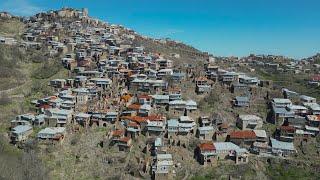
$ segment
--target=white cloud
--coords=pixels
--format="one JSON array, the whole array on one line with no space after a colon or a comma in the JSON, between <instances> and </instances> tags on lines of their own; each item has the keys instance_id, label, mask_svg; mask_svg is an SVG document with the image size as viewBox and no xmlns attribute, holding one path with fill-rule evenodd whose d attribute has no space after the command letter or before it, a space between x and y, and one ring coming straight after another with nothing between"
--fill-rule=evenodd
<instances>
[{"instance_id":1,"label":"white cloud","mask_svg":"<svg viewBox=\"0 0 320 180\"><path fill-rule=\"evenodd\" d=\"M0 7L0 11L6 11L12 13L13 15L24 16L30 16L42 11L42 8L33 4L27 0L5 0Z\"/></svg>"}]
</instances>

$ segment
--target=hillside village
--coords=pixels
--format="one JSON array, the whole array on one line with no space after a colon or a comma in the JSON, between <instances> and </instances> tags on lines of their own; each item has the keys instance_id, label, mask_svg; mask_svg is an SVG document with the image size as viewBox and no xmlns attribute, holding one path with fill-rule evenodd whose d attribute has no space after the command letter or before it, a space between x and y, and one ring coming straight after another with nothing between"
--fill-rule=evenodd
<instances>
[{"instance_id":1,"label":"hillside village","mask_svg":"<svg viewBox=\"0 0 320 180\"><path fill-rule=\"evenodd\" d=\"M304 161L306 156L311 157L313 164L319 164L320 145L318 140L320 129L320 106L316 100L320 98L319 93L311 94L303 89L299 89L278 79L285 76L292 77L300 75L307 78L302 80L305 88L318 90L320 83L319 65L315 57L297 61L282 56L264 55L251 55L247 57L216 57L169 39L153 39L139 35L134 31L119 25L110 24L90 17L87 9L78 10L66 8L60 10L37 14L31 17L18 19L26 25L26 30L19 38L0 36L0 43L28 50L44 48L48 57L58 57L62 65L68 72L66 78L52 79L47 84L53 93L39 99L32 99L32 111L18 115L8 120L8 141L18 148L25 149L32 141L39 149L39 156L52 170L51 175L59 179L91 179L95 177L130 179L136 178L149 179L177 179L190 178L202 170L218 168L224 165L240 167L260 159L279 159L285 161ZM0 13L0 18L18 18L6 13ZM170 52L160 52L165 46L172 47ZM242 179L234 173L226 177ZM93 175L87 174L87 170L95 173Z\"/></svg>"}]
</instances>

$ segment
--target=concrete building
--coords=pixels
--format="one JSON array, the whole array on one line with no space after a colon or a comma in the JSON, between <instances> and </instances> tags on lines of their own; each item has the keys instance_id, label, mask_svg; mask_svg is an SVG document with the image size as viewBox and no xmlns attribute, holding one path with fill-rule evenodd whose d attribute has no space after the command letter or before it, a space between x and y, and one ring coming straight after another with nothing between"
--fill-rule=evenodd
<instances>
[{"instance_id":1,"label":"concrete building","mask_svg":"<svg viewBox=\"0 0 320 180\"><path fill-rule=\"evenodd\" d=\"M258 117L260 116L252 115L239 115L237 121L237 125L240 129L244 130L253 129L258 129L262 128L263 122L262 118Z\"/></svg>"}]
</instances>

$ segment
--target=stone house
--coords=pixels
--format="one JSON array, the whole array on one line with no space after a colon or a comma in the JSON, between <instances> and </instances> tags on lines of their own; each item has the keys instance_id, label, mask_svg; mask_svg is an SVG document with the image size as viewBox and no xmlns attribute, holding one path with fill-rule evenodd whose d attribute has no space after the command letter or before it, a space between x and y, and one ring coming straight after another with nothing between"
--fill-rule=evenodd
<instances>
[{"instance_id":1,"label":"stone house","mask_svg":"<svg viewBox=\"0 0 320 180\"><path fill-rule=\"evenodd\" d=\"M212 140L214 133L215 132L213 126L205 126L203 127L198 127L197 134L198 138L201 140Z\"/></svg>"},{"instance_id":2,"label":"stone house","mask_svg":"<svg viewBox=\"0 0 320 180\"><path fill-rule=\"evenodd\" d=\"M23 142L27 140L31 134L32 134L33 130L32 126L28 125L19 125L13 128L12 129L10 133L10 138L12 143L15 144L19 142Z\"/></svg>"},{"instance_id":3,"label":"stone house","mask_svg":"<svg viewBox=\"0 0 320 180\"><path fill-rule=\"evenodd\" d=\"M237 131L233 131L230 133L229 134L229 138L228 136L229 141L235 144L240 146L241 147L250 147L256 140L256 135L254 131L250 130L239 130Z\"/></svg>"},{"instance_id":4,"label":"stone house","mask_svg":"<svg viewBox=\"0 0 320 180\"><path fill-rule=\"evenodd\" d=\"M262 118L259 117L255 115L239 115L237 119L237 125L240 129L244 130L253 129L258 129L262 128L263 122Z\"/></svg>"},{"instance_id":5,"label":"stone house","mask_svg":"<svg viewBox=\"0 0 320 180\"><path fill-rule=\"evenodd\" d=\"M214 142L205 142L207 143L202 143L198 145L196 150L195 151L195 156L200 164L205 165L209 164L207 163L212 163L216 162L216 149L213 143Z\"/></svg>"}]
</instances>

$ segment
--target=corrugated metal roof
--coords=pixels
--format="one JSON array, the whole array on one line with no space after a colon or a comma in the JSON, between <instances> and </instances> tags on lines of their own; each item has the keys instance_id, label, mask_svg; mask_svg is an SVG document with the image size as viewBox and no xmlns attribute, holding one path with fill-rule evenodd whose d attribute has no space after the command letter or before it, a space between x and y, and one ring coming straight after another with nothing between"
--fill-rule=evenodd
<instances>
[{"instance_id":1,"label":"corrugated metal roof","mask_svg":"<svg viewBox=\"0 0 320 180\"><path fill-rule=\"evenodd\" d=\"M213 143L216 148L217 151L227 151L240 149L240 147L235 144L231 142L215 142Z\"/></svg>"},{"instance_id":2,"label":"corrugated metal roof","mask_svg":"<svg viewBox=\"0 0 320 180\"><path fill-rule=\"evenodd\" d=\"M272 149L273 148L277 149L286 150L295 151L294 144L291 142L286 142L275 140L277 139L270 138L271 142Z\"/></svg>"},{"instance_id":3,"label":"corrugated metal roof","mask_svg":"<svg viewBox=\"0 0 320 180\"><path fill-rule=\"evenodd\" d=\"M28 125L19 125L15 127L12 129L13 132L18 134L21 133L28 131L32 129L32 127Z\"/></svg>"}]
</instances>

